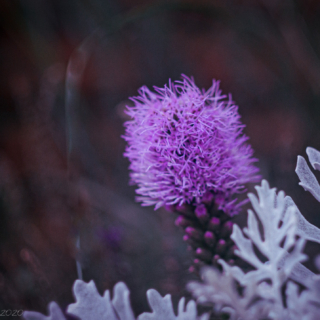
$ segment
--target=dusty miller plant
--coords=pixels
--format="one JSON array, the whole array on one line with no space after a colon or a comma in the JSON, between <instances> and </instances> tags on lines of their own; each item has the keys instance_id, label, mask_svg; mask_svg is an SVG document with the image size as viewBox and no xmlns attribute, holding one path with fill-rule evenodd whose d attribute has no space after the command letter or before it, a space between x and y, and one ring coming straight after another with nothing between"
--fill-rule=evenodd
<instances>
[{"instance_id":1,"label":"dusty miller plant","mask_svg":"<svg viewBox=\"0 0 320 320\"><path fill-rule=\"evenodd\" d=\"M229 265L223 260L218 260L223 270L221 274L217 269L211 268L202 269L203 283L195 282L188 283L188 287L196 298L198 303L202 304L213 303L216 312L230 314L230 319L239 320L279 319L284 320L312 320L319 319L320 305L320 276L314 274L300 263L308 259L303 253L304 245L307 240L320 243L320 229L311 224L304 218L291 198L287 196L281 191L277 194L275 190L270 188L268 183L264 180L261 185L256 187L258 197L252 194L248 195L254 210L248 210L248 226L242 230L235 224L231 236L237 247L235 254L248 263L254 269L246 272L238 267ZM320 203L320 185L303 157L299 156L296 168L296 172L300 179L300 185L314 196ZM307 148L307 152L311 165L316 170L320 170L320 152L312 148Z\"/></svg>"},{"instance_id":2,"label":"dusty miller plant","mask_svg":"<svg viewBox=\"0 0 320 320\"><path fill-rule=\"evenodd\" d=\"M113 297L111 301L109 289L105 291L103 297L99 294L95 285L92 280L88 283L81 280L76 280L74 284L73 291L76 302L67 306L67 314L74 316L78 319L85 320L134 320L136 319L132 310L130 302L130 292L126 285L122 282L117 283L113 290ZM180 299L178 307L178 316L174 313L170 294L163 297L154 289L147 290L148 301L153 313L144 313L138 316L136 320L207 320L207 315L198 318L195 301L190 300L185 307L185 298ZM60 308L55 302L51 302L48 307L49 315L47 316L37 312L29 311L24 312L23 316L27 320L67 320Z\"/></svg>"}]
</instances>

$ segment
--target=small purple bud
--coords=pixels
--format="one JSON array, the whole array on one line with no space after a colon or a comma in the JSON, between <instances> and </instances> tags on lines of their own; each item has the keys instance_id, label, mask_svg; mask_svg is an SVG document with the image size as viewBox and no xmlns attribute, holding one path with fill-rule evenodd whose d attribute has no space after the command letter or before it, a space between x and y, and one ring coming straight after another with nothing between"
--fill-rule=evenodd
<instances>
[{"instance_id":1,"label":"small purple bud","mask_svg":"<svg viewBox=\"0 0 320 320\"><path fill-rule=\"evenodd\" d=\"M220 239L218 242L216 249L216 250L219 254L224 253L225 250L227 245L226 246L226 241L224 239Z\"/></svg>"},{"instance_id":2,"label":"small purple bud","mask_svg":"<svg viewBox=\"0 0 320 320\"><path fill-rule=\"evenodd\" d=\"M220 225L220 219L216 217L213 217L210 221L208 227L211 230L215 231L219 229Z\"/></svg>"},{"instance_id":3,"label":"small purple bud","mask_svg":"<svg viewBox=\"0 0 320 320\"><path fill-rule=\"evenodd\" d=\"M186 211L188 211L188 207L184 204L180 205L179 204L175 206L175 209L176 211L184 213Z\"/></svg>"},{"instance_id":4,"label":"small purple bud","mask_svg":"<svg viewBox=\"0 0 320 320\"><path fill-rule=\"evenodd\" d=\"M212 258L212 253L208 250L201 248L197 248L196 251L196 255L201 259L206 261L210 261Z\"/></svg>"},{"instance_id":5,"label":"small purple bud","mask_svg":"<svg viewBox=\"0 0 320 320\"><path fill-rule=\"evenodd\" d=\"M209 205L212 203L214 196L212 192L208 191L206 191L201 200L202 203Z\"/></svg>"},{"instance_id":6,"label":"small purple bud","mask_svg":"<svg viewBox=\"0 0 320 320\"><path fill-rule=\"evenodd\" d=\"M230 259L233 259L235 255L234 252L234 251L236 248L236 246L231 246L229 247L230 242L228 243L227 243L226 247L227 247L224 253L224 257L223 257L226 261Z\"/></svg>"},{"instance_id":7,"label":"small purple bud","mask_svg":"<svg viewBox=\"0 0 320 320\"><path fill-rule=\"evenodd\" d=\"M171 205L165 205L165 209L169 212L170 212L174 213L175 211L175 206Z\"/></svg>"},{"instance_id":8,"label":"small purple bud","mask_svg":"<svg viewBox=\"0 0 320 320\"><path fill-rule=\"evenodd\" d=\"M204 265L205 263L199 259L197 258L193 260L193 265L199 269L199 267L205 266Z\"/></svg>"},{"instance_id":9,"label":"small purple bud","mask_svg":"<svg viewBox=\"0 0 320 320\"><path fill-rule=\"evenodd\" d=\"M176 226L177 226L185 228L186 227L191 226L193 225L192 221L188 219L183 216L180 215L175 221Z\"/></svg>"},{"instance_id":10,"label":"small purple bud","mask_svg":"<svg viewBox=\"0 0 320 320\"><path fill-rule=\"evenodd\" d=\"M195 273L196 272L196 268L194 266L190 266L189 269L188 269L190 273Z\"/></svg>"},{"instance_id":11,"label":"small purple bud","mask_svg":"<svg viewBox=\"0 0 320 320\"><path fill-rule=\"evenodd\" d=\"M187 227L185 230L186 234L196 240L202 240L203 238L203 233L199 230L192 227Z\"/></svg>"},{"instance_id":12,"label":"small purple bud","mask_svg":"<svg viewBox=\"0 0 320 320\"><path fill-rule=\"evenodd\" d=\"M187 242L190 247L193 248L192 250L191 248L192 251L200 245L200 243L195 240L190 236L188 235L184 235L183 238L184 241Z\"/></svg>"},{"instance_id":13,"label":"small purple bud","mask_svg":"<svg viewBox=\"0 0 320 320\"><path fill-rule=\"evenodd\" d=\"M221 234L224 237L229 237L232 232L233 226L233 222L231 221L227 221L227 223L226 221L222 227Z\"/></svg>"},{"instance_id":14,"label":"small purple bud","mask_svg":"<svg viewBox=\"0 0 320 320\"><path fill-rule=\"evenodd\" d=\"M217 264L218 261L221 257L217 254L215 254L212 260L212 262L214 265Z\"/></svg>"},{"instance_id":15,"label":"small purple bud","mask_svg":"<svg viewBox=\"0 0 320 320\"><path fill-rule=\"evenodd\" d=\"M235 262L233 259L231 259L228 261L229 265L233 266Z\"/></svg>"},{"instance_id":16,"label":"small purple bud","mask_svg":"<svg viewBox=\"0 0 320 320\"><path fill-rule=\"evenodd\" d=\"M216 242L216 238L213 232L209 231L206 231L204 235L204 239L206 243L209 247L214 247L214 246Z\"/></svg>"},{"instance_id":17,"label":"small purple bud","mask_svg":"<svg viewBox=\"0 0 320 320\"><path fill-rule=\"evenodd\" d=\"M175 208L175 212L181 213L182 214L186 216L193 217L193 213L190 207L191 206L185 205L187 204L183 204L181 205L176 205Z\"/></svg>"},{"instance_id":18,"label":"small purple bud","mask_svg":"<svg viewBox=\"0 0 320 320\"><path fill-rule=\"evenodd\" d=\"M195 210L195 214L198 219L202 222L206 222L209 218L209 216L206 208L204 204L201 204L197 206Z\"/></svg>"},{"instance_id":19,"label":"small purple bud","mask_svg":"<svg viewBox=\"0 0 320 320\"><path fill-rule=\"evenodd\" d=\"M239 249L238 248L236 245L234 245L228 250L234 255L235 255L235 251Z\"/></svg>"}]
</instances>

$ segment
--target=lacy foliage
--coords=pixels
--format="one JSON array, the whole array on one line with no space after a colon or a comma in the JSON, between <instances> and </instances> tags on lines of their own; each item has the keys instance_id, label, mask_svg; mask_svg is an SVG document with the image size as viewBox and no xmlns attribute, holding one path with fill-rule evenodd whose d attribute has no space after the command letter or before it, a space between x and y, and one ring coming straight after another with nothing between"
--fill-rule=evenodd
<instances>
[{"instance_id":1,"label":"lacy foliage","mask_svg":"<svg viewBox=\"0 0 320 320\"><path fill-rule=\"evenodd\" d=\"M320 186L315 176L310 169L306 161L303 157L299 156L298 155L298 159L296 168L296 172L301 182L299 184L307 191L309 191L320 203ZM320 229L308 222L302 215L299 210L297 210L299 234L308 240L320 243ZM309 147L306 150L309 160L312 166L316 170L320 170L320 152L313 148Z\"/></svg>"},{"instance_id":2,"label":"lacy foliage","mask_svg":"<svg viewBox=\"0 0 320 320\"><path fill-rule=\"evenodd\" d=\"M68 306L67 313L81 320L97 319L102 320L135 320L134 314L132 310L129 298L130 294L129 290L125 284L121 282L116 284L113 290L113 297L111 301L109 289L105 291L103 297L99 294L95 285L92 279L88 284L80 280L76 280L73 289L76 302ZM147 290L148 301L153 313L144 313L138 316L137 320L207 320L207 315L203 315L201 318L197 318L197 313L195 301L189 301L185 307L185 298L180 299L179 304L177 317L174 313L170 294L163 297L154 289ZM67 320L60 308L55 302L51 302L48 307L49 315L46 316L37 312L29 311L24 312L23 317L27 320Z\"/></svg>"},{"instance_id":3,"label":"lacy foliage","mask_svg":"<svg viewBox=\"0 0 320 320\"><path fill-rule=\"evenodd\" d=\"M314 320L319 318L320 306L320 277L315 275L300 263L307 259L302 250L307 239L319 242L320 236L320 230L306 221L290 197L285 197L282 191L276 194L275 189L271 189L265 180L257 188L258 198L252 194L248 195L254 210L248 210L248 226L242 230L235 224L231 237L238 248L235 253L254 268L253 270L245 272L238 267L229 266L225 261L219 259L223 272L211 268L203 269L202 274L204 283L192 282L187 285L197 299L197 303L213 303L216 311L228 313L233 320L248 319L256 320L263 319ZM303 158L299 157L296 171L304 188L309 191L320 201L320 186ZM312 166L316 169L320 169L320 153L308 147L307 151Z\"/></svg>"}]
</instances>

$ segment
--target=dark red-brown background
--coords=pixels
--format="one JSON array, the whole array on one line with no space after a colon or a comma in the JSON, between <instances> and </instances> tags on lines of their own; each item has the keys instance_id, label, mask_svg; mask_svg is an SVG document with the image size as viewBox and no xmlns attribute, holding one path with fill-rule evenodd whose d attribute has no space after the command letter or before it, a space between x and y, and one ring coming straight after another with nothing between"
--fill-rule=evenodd
<instances>
[{"instance_id":1,"label":"dark red-brown background","mask_svg":"<svg viewBox=\"0 0 320 320\"><path fill-rule=\"evenodd\" d=\"M135 95L141 84L164 86L168 79L179 79L181 73L193 76L200 87L208 88L213 78L220 79L223 92L232 94L238 106L263 176L274 186L292 196L308 220L319 226L320 205L300 187L294 171L297 154L305 155L306 146L320 147L320 2L315 0L278 1L274 0L185 1L75 0L0 0L0 298L0 309L31 309L44 312L49 301L54 300L64 307L73 301L70 287L77 277L75 258L81 260L84 280L94 279L100 292L112 288L117 281L126 281L132 293L132 301L136 314L147 310L145 291L152 286L162 294L171 293L175 302L184 293L185 283L193 277L187 270L191 259L170 214L162 210L154 212L152 208L142 208L134 200L134 187L128 187L128 162L122 155L125 145L121 137L126 116L123 111L129 96ZM319 248L310 244L307 249L314 256ZM80 234L81 250L75 250L75 241ZM244 211L240 223L246 221ZM313 269L312 258L307 266Z\"/></svg>"}]
</instances>

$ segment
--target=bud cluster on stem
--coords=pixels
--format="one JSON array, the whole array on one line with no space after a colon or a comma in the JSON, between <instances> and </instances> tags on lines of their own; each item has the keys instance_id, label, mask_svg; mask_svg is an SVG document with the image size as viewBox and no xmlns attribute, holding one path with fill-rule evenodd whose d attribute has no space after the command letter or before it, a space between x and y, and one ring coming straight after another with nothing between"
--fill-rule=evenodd
<instances>
[{"instance_id":1,"label":"bud cluster on stem","mask_svg":"<svg viewBox=\"0 0 320 320\"><path fill-rule=\"evenodd\" d=\"M192 265L189 269L192 272L196 272L204 265L211 265L218 266L217 260L221 258L229 262L229 264L233 264L235 260L234 252L235 248L233 241L230 238L233 226L232 217L223 211L218 209L214 201L214 194L211 192L207 192L201 203L195 204L184 204L181 206L172 206L168 209L178 215L175 221L176 225L184 230L183 240L187 242L189 250L193 252L195 258Z\"/></svg>"}]
</instances>

